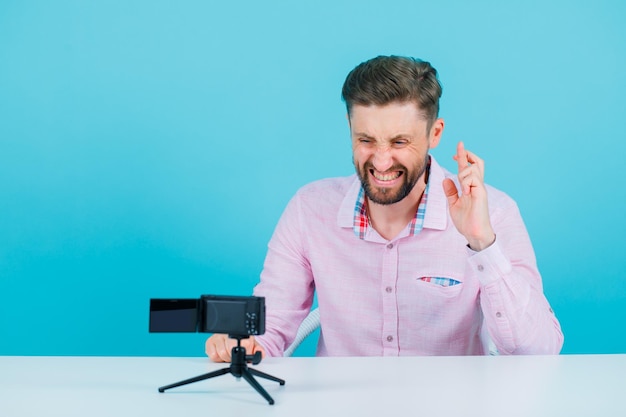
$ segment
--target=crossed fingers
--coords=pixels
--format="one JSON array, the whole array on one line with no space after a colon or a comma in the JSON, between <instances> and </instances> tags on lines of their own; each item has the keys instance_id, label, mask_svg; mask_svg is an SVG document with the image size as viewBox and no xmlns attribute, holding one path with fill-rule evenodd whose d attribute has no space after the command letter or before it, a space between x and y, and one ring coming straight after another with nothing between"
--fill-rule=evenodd
<instances>
[{"instance_id":1,"label":"crossed fingers","mask_svg":"<svg viewBox=\"0 0 626 417\"><path fill-rule=\"evenodd\" d=\"M461 189L463 195L470 195L472 187L480 186L483 184L484 178L484 161L473 153L465 149L463 142L459 142L457 145L457 153L454 157L458 165L458 177Z\"/></svg>"}]
</instances>

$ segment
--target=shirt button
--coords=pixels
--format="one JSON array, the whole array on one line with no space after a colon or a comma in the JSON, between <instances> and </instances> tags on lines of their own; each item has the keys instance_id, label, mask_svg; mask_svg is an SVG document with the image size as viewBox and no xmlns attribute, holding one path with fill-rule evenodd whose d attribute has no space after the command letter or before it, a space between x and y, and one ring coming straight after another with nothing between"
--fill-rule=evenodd
<instances>
[{"instance_id":1,"label":"shirt button","mask_svg":"<svg viewBox=\"0 0 626 417\"><path fill-rule=\"evenodd\" d=\"M497 318L501 318L502 316L503 315L499 312L496 312L496 316Z\"/></svg>"},{"instance_id":2,"label":"shirt button","mask_svg":"<svg viewBox=\"0 0 626 417\"><path fill-rule=\"evenodd\" d=\"M393 340L393 336L389 335L389 337L388 335L386 339L388 342L392 342Z\"/></svg>"},{"instance_id":3,"label":"shirt button","mask_svg":"<svg viewBox=\"0 0 626 417\"><path fill-rule=\"evenodd\" d=\"M387 246L388 249L392 249L394 245L392 244L394 243L389 243Z\"/></svg>"},{"instance_id":4,"label":"shirt button","mask_svg":"<svg viewBox=\"0 0 626 417\"><path fill-rule=\"evenodd\" d=\"M477 267L478 271L482 272L483 270L484 272L484 266L482 265L478 265Z\"/></svg>"},{"instance_id":5,"label":"shirt button","mask_svg":"<svg viewBox=\"0 0 626 417\"><path fill-rule=\"evenodd\" d=\"M393 291L392 287L388 286L390 287L386 287L385 291L388 293L391 293Z\"/></svg>"}]
</instances>

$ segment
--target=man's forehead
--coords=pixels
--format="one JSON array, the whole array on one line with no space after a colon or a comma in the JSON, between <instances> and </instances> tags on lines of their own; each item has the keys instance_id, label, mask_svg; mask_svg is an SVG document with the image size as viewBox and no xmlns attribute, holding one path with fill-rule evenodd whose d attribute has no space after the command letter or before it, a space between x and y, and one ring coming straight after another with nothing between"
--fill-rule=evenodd
<instances>
[{"instance_id":1,"label":"man's forehead","mask_svg":"<svg viewBox=\"0 0 626 417\"><path fill-rule=\"evenodd\" d=\"M392 134L391 132L397 130L399 135L403 131L410 131L427 124L428 120L424 112L419 109L414 103L394 103L382 106L376 105L355 105L348 116L350 124L351 130L367 133L367 131L371 131L384 130L387 135Z\"/></svg>"},{"instance_id":2,"label":"man's forehead","mask_svg":"<svg viewBox=\"0 0 626 417\"><path fill-rule=\"evenodd\" d=\"M422 110L416 102L410 101L406 102L393 102L381 105L375 104L363 105L365 104L357 104L353 105L348 114L349 119L353 120L355 116L366 115L371 117L373 115L393 114L398 115L402 114L422 120L426 120L427 118L426 112Z\"/></svg>"}]
</instances>

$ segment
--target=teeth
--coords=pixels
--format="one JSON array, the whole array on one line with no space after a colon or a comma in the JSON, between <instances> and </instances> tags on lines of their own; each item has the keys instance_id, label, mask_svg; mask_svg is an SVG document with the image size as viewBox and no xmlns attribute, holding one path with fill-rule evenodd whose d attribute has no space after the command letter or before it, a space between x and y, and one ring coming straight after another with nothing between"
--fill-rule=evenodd
<instances>
[{"instance_id":1,"label":"teeth","mask_svg":"<svg viewBox=\"0 0 626 417\"><path fill-rule=\"evenodd\" d=\"M399 177L400 173L396 172L385 174L378 173L374 172L373 174L376 179L383 181L390 181L395 179Z\"/></svg>"}]
</instances>

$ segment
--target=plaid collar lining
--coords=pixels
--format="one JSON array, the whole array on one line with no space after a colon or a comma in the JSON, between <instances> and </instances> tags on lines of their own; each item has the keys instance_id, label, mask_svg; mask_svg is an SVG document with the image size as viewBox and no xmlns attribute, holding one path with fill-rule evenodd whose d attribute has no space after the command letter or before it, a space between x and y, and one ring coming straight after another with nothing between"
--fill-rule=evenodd
<instances>
[{"instance_id":1,"label":"plaid collar lining","mask_svg":"<svg viewBox=\"0 0 626 417\"><path fill-rule=\"evenodd\" d=\"M367 233L370 226L369 217L367 214L367 206L365 200L365 195L364 188L361 186L357 197L354 211L353 230L356 236L363 240ZM418 206L418 208L414 217L409 224L410 230L410 235L417 235L421 231L423 227L426 209L426 205L428 197L428 193L430 182L428 179L430 171L430 158L429 156L426 171L426 175L427 181L425 190Z\"/></svg>"}]
</instances>

